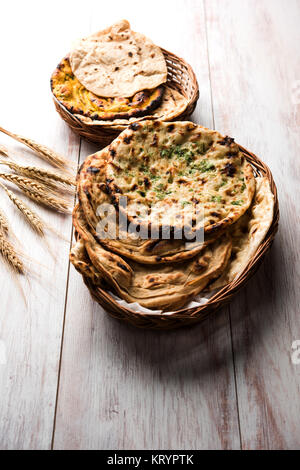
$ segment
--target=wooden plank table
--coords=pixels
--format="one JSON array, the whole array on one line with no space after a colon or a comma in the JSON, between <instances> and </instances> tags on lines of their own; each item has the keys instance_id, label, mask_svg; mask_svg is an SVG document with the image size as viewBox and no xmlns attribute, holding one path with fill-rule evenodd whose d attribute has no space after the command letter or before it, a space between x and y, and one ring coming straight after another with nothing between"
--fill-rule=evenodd
<instances>
[{"instance_id":1,"label":"wooden plank table","mask_svg":"<svg viewBox=\"0 0 300 470\"><path fill-rule=\"evenodd\" d=\"M55 112L49 89L49 77L56 64L69 49L73 39L103 28L121 18L128 18L135 30L143 32L163 47L185 58L194 68L200 85L200 99L193 117L194 121L229 135L261 157L271 168L278 188L281 212L280 229L273 248L258 273L236 297L230 305L199 326L178 331L164 332L140 331L111 319L91 298L80 277L68 261L72 229L71 218L38 209L66 240L49 235L46 244L41 243L26 225L1 191L0 204L9 215L12 226L28 256L31 275L17 284L1 262L0 356L0 449L300 449L300 366L291 362L292 343L300 338L299 293L299 229L300 77L300 0L152 0L151 4L139 0L100 2L96 1L46 2L12 0L4 6L0 32L2 46L1 101L1 125L11 130L31 137L59 151L77 163L98 148L81 140L72 133ZM13 145L19 160L37 162L30 152L0 134L0 144Z\"/></svg>"}]
</instances>

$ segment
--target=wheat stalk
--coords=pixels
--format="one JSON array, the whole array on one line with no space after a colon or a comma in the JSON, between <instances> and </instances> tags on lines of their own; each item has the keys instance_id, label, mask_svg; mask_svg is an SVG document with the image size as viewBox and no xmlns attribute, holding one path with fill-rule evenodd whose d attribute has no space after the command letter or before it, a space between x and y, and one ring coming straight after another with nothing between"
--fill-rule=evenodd
<instances>
[{"instance_id":1,"label":"wheat stalk","mask_svg":"<svg viewBox=\"0 0 300 470\"><path fill-rule=\"evenodd\" d=\"M0 173L0 178L13 183L19 187L23 192L27 196L33 200L38 203L59 211L64 212L69 212L70 207L68 202L66 199L53 196L47 187L36 182L36 181L17 175L13 175L5 173Z\"/></svg>"},{"instance_id":2,"label":"wheat stalk","mask_svg":"<svg viewBox=\"0 0 300 470\"><path fill-rule=\"evenodd\" d=\"M43 159L47 161L54 166L61 168L65 166L74 167L74 163L64 157L46 146L38 143L33 140L11 132L1 127L0 126L0 131L11 137L21 143L27 146Z\"/></svg>"},{"instance_id":3,"label":"wheat stalk","mask_svg":"<svg viewBox=\"0 0 300 470\"><path fill-rule=\"evenodd\" d=\"M1 230L5 233L7 233L9 230L9 223L7 218L3 211L0 208L0 230Z\"/></svg>"},{"instance_id":4,"label":"wheat stalk","mask_svg":"<svg viewBox=\"0 0 300 470\"><path fill-rule=\"evenodd\" d=\"M9 158L8 150L5 146L1 145L0 146L0 155L5 157L8 158Z\"/></svg>"},{"instance_id":5,"label":"wheat stalk","mask_svg":"<svg viewBox=\"0 0 300 470\"><path fill-rule=\"evenodd\" d=\"M24 274L25 270L23 262L21 260L17 254L14 247L7 239L4 233L0 231L0 252L7 262L17 271L22 274Z\"/></svg>"},{"instance_id":6,"label":"wheat stalk","mask_svg":"<svg viewBox=\"0 0 300 470\"><path fill-rule=\"evenodd\" d=\"M14 204L20 211L24 216L27 221L30 225L39 235L44 236L44 224L40 217L9 189L4 185L0 183L1 187L6 191L6 193L10 199Z\"/></svg>"},{"instance_id":7,"label":"wheat stalk","mask_svg":"<svg viewBox=\"0 0 300 470\"><path fill-rule=\"evenodd\" d=\"M49 170L33 166L23 166L11 161L1 161L0 159L0 164L8 166L9 168L13 170L17 173L24 176L41 180L45 184L53 183L53 187L59 189L55 184L58 183L63 185L74 186L76 185L75 178L66 176L60 174L56 172L49 171Z\"/></svg>"}]
</instances>

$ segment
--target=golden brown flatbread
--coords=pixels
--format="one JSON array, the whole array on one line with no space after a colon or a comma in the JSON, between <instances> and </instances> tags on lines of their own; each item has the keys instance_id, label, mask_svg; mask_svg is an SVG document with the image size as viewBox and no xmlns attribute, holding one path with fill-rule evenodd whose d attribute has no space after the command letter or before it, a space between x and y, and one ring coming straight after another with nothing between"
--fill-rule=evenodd
<instances>
[{"instance_id":1,"label":"golden brown flatbread","mask_svg":"<svg viewBox=\"0 0 300 470\"><path fill-rule=\"evenodd\" d=\"M71 69L68 57L66 57L58 65L51 78L51 88L54 95L61 104L70 112L90 119L92 122L101 120L104 121L120 119L125 121L133 117L139 117L147 115L161 104L165 90L163 86L158 87L154 89L140 91L130 98L121 97L115 98L106 98L97 96L85 88L74 75Z\"/></svg>"},{"instance_id":2,"label":"golden brown flatbread","mask_svg":"<svg viewBox=\"0 0 300 470\"><path fill-rule=\"evenodd\" d=\"M238 222L231 227L229 232L232 239L232 251L231 260L228 265L223 274L210 286L210 290L218 289L234 280L245 269L249 262L256 252L263 241L272 223L274 208L274 197L272 193L268 179L264 177L258 177L256 180L256 191L252 206L249 209L241 218Z\"/></svg>"},{"instance_id":3,"label":"golden brown flatbread","mask_svg":"<svg viewBox=\"0 0 300 470\"><path fill-rule=\"evenodd\" d=\"M208 247L199 255L195 256L192 260L181 263L166 265L145 265L127 260L106 250L98 243L94 239L90 233L82 212L78 205L75 210L75 227L82 241L80 246L75 245L72 252L71 260L79 271L85 271L86 275L90 276L97 282L103 277L108 284L113 288L115 292L128 302L137 302L146 308L168 310L182 307L188 300L201 292L211 280L223 271L228 262L231 251L231 239L225 234ZM77 259L78 254L83 253L82 240L93 268L87 270L88 264L85 259ZM98 279L95 273L99 273Z\"/></svg>"},{"instance_id":4,"label":"golden brown flatbread","mask_svg":"<svg viewBox=\"0 0 300 470\"><path fill-rule=\"evenodd\" d=\"M123 209L130 222L142 227L161 230L167 224L174 230L188 228L191 224L191 231L203 227L206 233L210 233L233 224L247 209L251 203L255 189L255 183L252 168L232 139L221 135L217 132L189 122L178 122L168 123L160 121L145 121L132 124L113 141L109 148L110 158L106 166L106 183L112 202L118 206L121 198L127 197L127 208Z\"/></svg>"},{"instance_id":5,"label":"golden brown flatbread","mask_svg":"<svg viewBox=\"0 0 300 470\"><path fill-rule=\"evenodd\" d=\"M110 232L105 237L101 236L97 227L101 219L101 213L100 208L111 203L110 195L107 192L105 176L105 169L107 161L109 157L109 149L107 148L88 157L81 167L78 177L77 187L80 204L92 234L104 247L116 253L141 263L150 264L158 264L179 262L193 257L204 249L208 244L213 242L216 236L206 236L204 240L189 242L181 239L177 240L173 239L144 239L132 236L125 230L122 231L119 226L117 211L115 221L110 228Z\"/></svg>"}]
</instances>

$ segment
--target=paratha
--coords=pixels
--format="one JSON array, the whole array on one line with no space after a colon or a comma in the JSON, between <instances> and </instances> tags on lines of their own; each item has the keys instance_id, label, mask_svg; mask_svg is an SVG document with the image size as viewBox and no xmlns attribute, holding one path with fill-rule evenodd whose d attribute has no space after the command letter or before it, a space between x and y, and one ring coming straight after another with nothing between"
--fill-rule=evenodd
<instances>
[{"instance_id":1,"label":"paratha","mask_svg":"<svg viewBox=\"0 0 300 470\"><path fill-rule=\"evenodd\" d=\"M188 300L201 292L211 280L224 270L228 262L231 251L231 239L225 234L208 247L199 255L195 256L192 260L172 265L146 265L126 260L119 256L104 249L100 244L95 241L90 233L82 211L77 205L75 219L76 223L75 228L84 242L84 246L95 270L86 271L88 275L92 275L95 280L95 272L99 274L99 280L102 276L119 296L128 302L137 302L142 306L152 309L158 308L164 310L177 309L183 306ZM71 259L77 269L85 267L76 260L76 253L82 253L82 246L77 249L75 244Z\"/></svg>"},{"instance_id":2,"label":"paratha","mask_svg":"<svg viewBox=\"0 0 300 470\"><path fill-rule=\"evenodd\" d=\"M161 49L145 36L130 29L130 25L127 20L123 20L106 29L81 40L77 42L70 54L70 63L74 74L86 89L99 96L108 97L130 97L142 90L153 89L166 82L167 78L167 68L165 59Z\"/></svg>"},{"instance_id":3,"label":"paratha","mask_svg":"<svg viewBox=\"0 0 300 470\"><path fill-rule=\"evenodd\" d=\"M110 228L110 236L102 237L97 230L97 226L101 220L101 213L100 208L112 203L110 197L106 190L105 169L106 163L109 157L109 150L107 148L86 158L80 169L78 177L77 188L80 204L92 234L103 246L112 251L141 263L150 264L154 263L158 264L179 262L191 258L202 251L208 244L213 242L216 236L208 236L203 240L196 241L188 243L185 240L163 239L156 238L152 239L143 239L137 236L130 236L126 230L121 231L119 225L117 212L115 221Z\"/></svg>"},{"instance_id":4,"label":"paratha","mask_svg":"<svg viewBox=\"0 0 300 470\"><path fill-rule=\"evenodd\" d=\"M210 286L210 290L218 289L231 282L245 269L249 262L256 252L263 241L272 223L274 208L274 197L268 179L264 177L258 177L256 180L256 191L252 206L248 210L241 218L238 222L231 227L229 232L232 239L232 253L230 262L222 275Z\"/></svg>"},{"instance_id":5,"label":"paratha","mask_svg":"<svg viewBox=\"0 0 300 470\"><path fill-rule=\"evenodd\" d=\"M161 104L151 112L151 115L146 115L142 117L132 117L128 119L100 120L88 118L83 115L75 114L76 117L87 125L96 126L106 126L109 124L110 127L120 129L120 126L127 126L132 123L147 119L160 119L166 121L170 121L185 112L189 101L177 90L172 88L168 85L163 85L165 91L164 92Z\"/></svg>"},{"instance_id":6,"label":"paratha","mask_svg":"<svg viewBox=\"0 0 300 470\"><path fill-rule=\"evenodd\" d=\"M165 89L163 86L152 89L140 91L130 98L121 97L113 98L106 98L97 96L85 88L74 75L70 66L69 58L65 57L58 65L51 77L51 89L54 95L57 99L69 112L90 118L92 122L102 120L104 121L118 119L127 120L133 117L140 117L149 114L161 104Z\"/></svg>"},{"instance_id":7,"label":"paratha","mask_svg":"<svg viewBox=\"0 0 300 470\"><path fill-rule=\"evenodd\" d=\"M255 190L255 180L252 168L233 139L190 122L180 122L144 121L132 124L115 139L109 147L110 159L106 166L106 186L112 201L119 208L120 197L127 197L127 206L124 210L129 222L140 226L147 226L150 231L162 230L167 223L173 230L188 228L192 231L203 227L206 233L217 231L230 225L240 218L250 206Z\"/></svg>"}]
</instances>

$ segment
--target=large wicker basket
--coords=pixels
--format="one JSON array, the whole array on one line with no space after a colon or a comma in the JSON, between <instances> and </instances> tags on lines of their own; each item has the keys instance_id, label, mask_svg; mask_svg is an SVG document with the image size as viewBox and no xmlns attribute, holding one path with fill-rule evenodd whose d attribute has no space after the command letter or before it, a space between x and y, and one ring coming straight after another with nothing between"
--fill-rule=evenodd
<instances>
[{"instance_id":1,"label":"large wicker basket","mask_svg":"<svg viewBox=\"0 0 300 470\"><path fill-rule=\"evenodd\" d=\"M245 157L253 167L256 176L260 175L268 178L275 200L273 220L269 230L265 238L245 269L236 279L219 291L205 304L199 307L191 308L183 308L171 314L147 314L131 310L120 305L109 293L113 288L104 284L101 287L93 285L90 278L84 276L84 281L94 299L109 313L114 317L120 320L125 321L139 328L158 329L171 329L200 322L215 311L228 303L232 298L245 284L253 275L259 267L265 256L271 247L278 229L279 217L279 207L276 186L269 168L257 157L243 147L239 146Z\"/></svg>"},{"instance_id":2,"label":"large wicker basket","mask_svg":"<svg viewBox=\"0 0 300 470\"><path fill-rule=\"evenodd\" d=\"M196 106L197 101L199 97L199 90L196 77L192 67L183 60L167 50L162 49L166 60L168 72L167 84L178 91L188 100L188 104L183 113L177 116L173 120L186 120L193 112ZM78 117L69 112L53 95L54 103L57 111L65 122L69 125L74 132L84 138L92 142L97 143L102 147L109 145L126 127L126 125L112 125L112 123L105 125L96 125L87 124Z\"/></svg>"}]
</instances>

